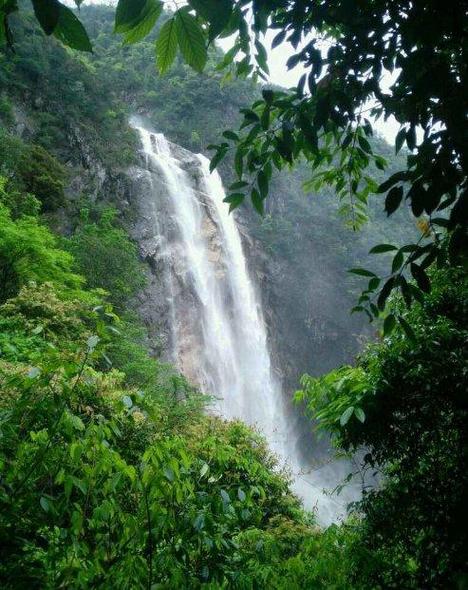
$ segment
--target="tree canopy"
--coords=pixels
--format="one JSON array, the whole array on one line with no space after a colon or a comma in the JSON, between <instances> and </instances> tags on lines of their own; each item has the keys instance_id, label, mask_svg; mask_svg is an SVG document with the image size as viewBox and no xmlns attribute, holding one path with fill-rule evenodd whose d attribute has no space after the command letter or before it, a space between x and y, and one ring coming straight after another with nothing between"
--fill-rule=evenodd
<instances>
[{"instance_id":1,"label":"tree canopy","mask_svg":"<svg viewBox=\"0 0 468 590\"><path fill-rule=\"evenodd\" d=\"M362 448L362 470L369 475L378 471L383 486L367 486L358 508L364 515L363 543L381 563L370 576L369 588L467 588L467 520L462 506L466 504L468 487L466 466L468 458L467 433L467 382L466 359L467 319L467 279L458 268L432 271L432 290L422 304L417 303L410 311L401 311L413 334L410 339L401 328L395 330L392 336L370 346L361 354L356 367L345 366L319 378L304 376L298 398L305 401L319 428L331 433L340 449L353 452Z\"/></svg>"}]
</instances>

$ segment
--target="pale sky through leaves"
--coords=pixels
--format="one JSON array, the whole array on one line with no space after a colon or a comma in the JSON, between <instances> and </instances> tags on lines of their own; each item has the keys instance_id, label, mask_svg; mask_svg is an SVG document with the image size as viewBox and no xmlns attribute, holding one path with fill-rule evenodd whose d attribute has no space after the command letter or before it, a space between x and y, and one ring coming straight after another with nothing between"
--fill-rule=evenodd
<instances>
[{"instance_id":1,"label":"pale sky through leaves","mask_svg":"<svg viewBox=\"0 0 468 590\"><path fill-rule=\"evenodd\" d=\"M283 44L273 50L269 49L274 34L270 32L267 36L265 45L268 51L269 58L268 63L270 71L270 83L288 88L296 85L304 70L299 66L291 70L287 69L286 64L289 58L293 53L292 47L287 44ZM373 121L375 129L391 144L394 144L395 137L399 129L399 124L393 117L385 121L381 119L377 121ZM118 0L85 0L82 4L101 4L115 6ZM165 0L166 6L174 8L186 3L182 0ZM392 77L389 73L381 82L385 90L393 81ZM228 50L233 43L227 38L219 43L224 50ZM75 7L73 0L63 0L64 4Z\"/></svg>"}]
</instances>

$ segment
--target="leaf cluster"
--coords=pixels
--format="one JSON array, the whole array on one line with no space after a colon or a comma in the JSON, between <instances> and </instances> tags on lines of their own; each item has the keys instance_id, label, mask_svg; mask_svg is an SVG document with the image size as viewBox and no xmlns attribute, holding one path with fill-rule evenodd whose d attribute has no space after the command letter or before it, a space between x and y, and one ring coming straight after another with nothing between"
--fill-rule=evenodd
<instances>
[{"instance_id":1,"label":"leaf cluster","mask_svg":"<svg viewBox=\"0 0 468 590\"><path fill-rule=\"evenodd\" d=\"M131 298L144 287L146 280L136 244L131 241L126 231L118 225L117 211L111 208L107 208L97 214L95 220L87 218L89 212L87 208L82 210L83 219L72 236L63 242L65 247L73 256L77 271L86 278L89 288L103 288L109 295L109 300L118 310L122 311Z\"/></svg>"},{"instance_id":2,"label":"leaf cluster","mask_svg":"<svg viewBox=\"0 0 468 590\"><path fill-rule=\"evenodd\" d=\"M40 283L55 282L62 293L67 296L93 300L93 296L81 290L83 279L72 271L72 256L57 247L57 242L55 238L46 227L41 225L36 218L27 216L12 220L9 210L0 203L0 303L15 295L21 287L31 281Z\"/></svg>"},{"instance_id":3,"label":"leaf cluster","mask_svg":"<svg viewBox=\"0 0 468 590\"><path fill-rule=\"evenodd\" d=\"M230 424L204 416L190 400L194 393L184 387L183 381L163 378L158 397L150 387L147 393L125 384L126 375L115 368L98 370L111 331L99 327L100 310L89 311L84 324L79 305L65 302L48 288L38 293L26 289L0 309L0 322L14 340L22 336L23 348L0 358L0 430L0 451L1 555L0 578L5 588L36 584L43 586L70 585L79 588L98 586L124 588L130 579L134 588L145 588L150 584L196 587L203 583L234 584L240 572L234 555L238 547L237 534L253 526L260 530L274 526L274 518L280 516L293 527L302 519L297 502L288 491L288 480L275 470L275 462L261 437L239 422ZM89 331L93 323L100 336Z\"/></svg>"},{"instance_id":4,"label":"leaf cluster","mask_svg":"<svg viewBox=\"0 0 468 590\"><path fill-rule=\"evenodd\" d=\"M298 398L306 401L320 428L332 433L339 448L348 451L362 450L362 470L369 473L378 472L383 485L368 488L356 508L364 513L364 544L387 562L380 572L373 572L371 586L384 587L392 586L444 588L449 580L454 585L466 575L466 522L459 509L466 496L466 464L467 458L466 433L466 388L467 282L462 270L440 270L432 276L433 290L405 316L412 333L410 337L402 325L381 343L372 345L360 356L357 367L343 367L321 378L304 377Z\"/></svg>"}]
</instances>

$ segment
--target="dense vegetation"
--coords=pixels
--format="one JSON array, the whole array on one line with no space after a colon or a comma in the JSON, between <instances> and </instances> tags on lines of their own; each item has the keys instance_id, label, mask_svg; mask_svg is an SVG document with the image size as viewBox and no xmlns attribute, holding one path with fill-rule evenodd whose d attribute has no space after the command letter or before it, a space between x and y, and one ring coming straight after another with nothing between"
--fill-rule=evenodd
<instances>
[{"instance_id":1,"label":"dense vegetation","mask_svg":"<svg viewBox=\"0 0 468 590\"><path fill-rule=\"evenodd\" d=\"M65 95L64 102L49 88L52 80L66 92L66 69L75 68L77 81L86 80L90 68L57 47L35 46L26 22L18 53L1 64L9 83L4 88L4 128L1 134L0 248L2 280L0 319L1 441L0 445L1 559L0 578L3 588L105 587L204 587L299 586L305 580L325 588L339 576L345 584L346 572L330 572L327 566L341 551L342 532L332 530L323 536L288 491L288 478L274 469L275 462L261 438L240 423L226 424L203 413L207 400L170 367L150 358L144 348L145 332L128 309L128 302L145 281L144 270L115 210L85 192L65 201L68 180L86 164L76 157L80 152L67 141L78 127L94 158L113 168L129 162L102 150L109 131L116 154L128 145L127 136L96 102L94 108L80 110ZM17 115L12 104L23 109L28 128L22 140L14 134ZM22 64L33 52L45 76L40 82ZM126 93L122 74L102 83ZM55 237L45 222L59 229L65 214L67 237ZM117 112L126 112L116 90L107 97ZM306 567L300 555L316 555ZM30 104L40 97L40 110ZM94 99L94 83L87 87Z\"/></svg>"},{"instance_id":2,"label":"dense vegetation","mask_svg":"<svg viewBox=\"0 0 468 590\"><path fill-rule=\"evenodd\" d=\"M431 218L446 190L452 195L445 204L454 204L453 183L460 187L461 155L456 126L461 99L447 127L425 135L423 147L410 156L406 181L387 196L387 211L391 213L407 189L414 214L426 210L422 240L433 226L439 269L430 268L436 257L428 240L423 251L382 246L376 251L393 255L392 275L376 313L384 322L386 337L364 350L355 367L343 367L321 377L304 377L299 395L322 430L332 434L339 451L363 454L362 471L378 474L379 486L368 489L345 524L321 531L288 490L287 474L279 472L261 437L238 422L229 424L204 415L207 400L169 366L147 356L145 331L129 310L132 296L145 284L144 270L118 210L97 199L90 184L80 185L80 194L71 194L70 181L91 169L94 161L112 171L133 163L137 140L125 120L135 110L150 116L156 126L191 149L202 149L223 128L237 125L237 105L258 99L258 89L249 79L231 85L228 110L215 64L220 55L190 56L180 39L180 24L190 19L188 10L163 18L163 28L177 19L182 56L197 69L208 62L203 82L180 61L164 78L155 76L153 40L164 34L159 25L140 45L121 48L111 34L112 12L102 7L82 11L96 54L77 56L56 42L46 42L32 15L1 22L0 33L16 43L16 54L0 53L0 306L0 581L5 588L337 588L464 588L468 587L467 523L466 519L468 446L466 393L467 275L456 255L464 239L461 196L449 220ZM344 75L309 96L267 91L253 110L242 113L250 128L248 138L227 137L246 151L233 162L239 175L240 159L254 172L263 209L266 162L253 159L262 131L276 133L272 144L286 163L310 148L311 130L303 118L315 100L340 98L341 83L353 86L356 102L368 97L369 87ZM294 239L298 220L305 219L334 254L360 263L372 235L392 233L380 216L349 251L334 235L332 191L322 192L323 200L306 201L279 179L274 180L289 199L272 199L255 231L267 248L295 264L307 242ZM344 167L327 179L334 189L344 174L360 174L368 159L384 166L372 153L386 149L380 141L371 140L367 122L338 119L332 101L312 124L338 140ZM59 3L34 3L41 25L66 44L88 50L86 34L70 35L77 23ZM397 141L413 150L415 124L434 125L417 110L408 114L414 99L399 95L398 101L381 100L386 113L397 109L404 128ZM268 10L274 10L275 23L292 32L316 26L315 16L294 21L281 3L257 3L255 27L262 32ZM432 70L444 71L455 37L444 17L437 40L446 42L416 90L426 94ZM197 2L190 3L200 12L199 34L219 35L233 3L224 0L217 20ZM293 58L298 62L312 59L311 91L322 61L311 46ZM349 193L363 198L385 178L374 174ZM361 302L367 305L381 284L373 271L357 270L369 278L369 292ZM341 2L332 17L339 33L344 11L354 32L355 19ZM437 120L443 121L459 90L456 83L436 92L455 91ZM426 260L411 267L412 277L402 270L416 251ZM239 50L247 54L236 68L251 71L242 31ZM350 149L360 155L361 163L350 169ZM398 283L403 297L391 296L384 311L382 305ZM291 285L292 304L305 287ZM430 189L438 172L447 182ZM392 237L406 237L404 226L398 225ZM146 15L153 24L160 11L155 1L156 10ZM0 12L9 10L16 2L0 2ZM261 45L256 46L256 59L263 70ZM54 4L45 20L39 7ZM447 159L444 136L448 134L451 154ZM269 126L275 117L283 123L279 129ZM305 167L296 174L307 182ZM414 32L414 13L407 30ZM292 2L301 10L308 2ZM447 225L452 237L440 230Z\"/></svg>"},{"instance_id":3,"label":"dense vegetation","mask_svg":"<svg viewBox=\"0 0 468 590\"><path fill-rule=\"evenodd\" d=\"M347 451L366 449L361 467L364 473L379 472L384 483L381 489L368 489L358 507L364 513L362 542L383 565L372 576L372 587L465 588L468 579L467 526L466 513L463 509L468 497L467 463L468 459L466 394L468 385L466 346L468 331L468 287L466 275L461 269L434 272L432 293L403 316L407 326L382 342L371 346L360 357L356 367L342 367L320 378L303 377L303 389L297 396L305 401L320 427L335 436L337 446ZM403 309L403 302L395 302L393 308Z\"/></svg>"},{"instance_id":4,"label":"dense vegetation","mask_svg":"<svg viewBox=\"0 0 468 590\"><path fill-rule=\"evenodd\" d=\"M360 551L356 540L358 525L320 531L288 490L288 476L275 469L275 461L259 436L240 423L225 423L202 413L206 400L170 368L150 358L141 343L142 330L131 319L119 319L101 288L87 289L76 268L85 273L91 286L111 288L110 296L128 317L124 304L144 279L135 251L122 229L113 229L111 210L96 215L94 224L85 213L83 226L64 244L77 256L76 260L58 246L57 240L37 215L37 209L22 211L21 203L35 198L16 189L12 194L2 189L0 248L3 262L3 297L0 309L0 546L2 587L9 588L121 588L176 587L299 588L305 585L320 588L349 588ZM126 275L137 279L132 283L111 282L102 261L111 257L125 265ZM94 257L92 248L97 234L104 238Z\"/></svg>"}]
</instances>

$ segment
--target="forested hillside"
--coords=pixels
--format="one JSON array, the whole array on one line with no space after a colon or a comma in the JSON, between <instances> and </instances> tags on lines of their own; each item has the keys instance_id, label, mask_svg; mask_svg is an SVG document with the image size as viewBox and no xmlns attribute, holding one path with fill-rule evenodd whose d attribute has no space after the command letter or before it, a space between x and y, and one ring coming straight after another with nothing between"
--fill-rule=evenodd
<instances>
[{"instance_id":1,"label":"forested hillside","mask_svg":"<svg viewBox=\"0 0 468 590\"><path fill-rule=\"evenodd\" d=\"M143 249L131 173L141 164L140 140L128 120L138 114L182 148L207 154L209 144L219 142L223 131L243 124L239 110L265 95L252 78L229 78L218 66L224 54L212 46L204 73L195 72L178 57L166 75L157 74L154 42L171 13L164 14L152 32L136 45L124 45L114 33L114 8L83 5L79 14L93 44L93 53L79 53L44 35L28 2L20 2L21 11L8 19L15 50L0 48L0 584L5 588L205 588L273 589L467 588L466 462L466 376L467 287L464 267L448 264L447 245L442 245L436 269L431 258L416 288L409 277L412 309L396 294L369 327L365 314L351 314L363 277L375 286L398 246L427 238L431 232L403 206L388 220L383 194L369 194L369 221L355 233L332 185L328 189L311 180L308 163L273 171L263 217L248 205L235 212L252 274L259 289L272 346L273 362L289 400L298 388L294 409L305 455L321 456L330 438L341 454L364 459L354 476L362 479L363 495L344 522L322 529L290 490L291 475L276 459L260 434L239 421L228 422L206 412L212 402L170 364L169 344L160 311L167 302L147 300L162 274ZM388 158L388 168L370 166L368 182L376 186L406 165L380 137L368 137L374 151ZM218 168L226 186L236 181L234 158L229 154ZM318 444L311 434L316 425L326 435ZM366 478L378 475L379 486L365 488ZM370 247L383 243L379 256L368 255Z\"/></svg>"},{"instance_id":2,"label":"forested hillside","mask_svg":"<svg viewBox=\"0 0 468 590\"><path fill-rule=\"evenodd\" d=\"M3 115L7 130L19 129L24 140L47 150L68 168L67 215L58 215L66 233L72 232L80 206L79 198L91 199L99 209L103 202L110 203L122 212L121 221L128 226L133 212L125 206L119 172L135 161L138 142L126 119L133 113L144 114L158 131L166 134L169 139L193 151L203 151L218 138L223 129L236 126L240 120L239 109L261 93L250 80L223 81L224 73L216 71L214 54L200 84L200 76L180 61L163 77L155 71L153 41L157 31L140 44L122 47L118 37L112 35L113 13L107 8L83 6L81 13L94 44L94 55L73 54L53 43L45 44L31 17L27 25L17 23L15 56L3 59ZM350 315L348 310L354 305L358 281L345 271L363 264L381 268L379 259L369 260L368 249L380 239L401 242L405 231L417 232L409 214L404 212L390 223L384 221L383 203L377 197L371 204L371 223L361 232L352 232L338 213L339 207L332 191L303 190L303 185L309 178L306 166L296 172L276 174L272 187L272 199L263 218L247 208L240 213L249 233L259 242L251 250L250 262L258 275L267 308L274 314L269 324L278 330L279 362L289 389L294 390L300 375L306 370L319 373L351 358L359 346L359 334L366 329L366 319ZM226 183L234 176L227 162L221 172ZM391 155L391 149L377 137L377 144L384 155ZM391 169L397 170L399 161L390 157ZM378 181L383 173L375 169L375 177ZM15 111L17 123L13 124Z\"/></svg>"}]
</instances>

